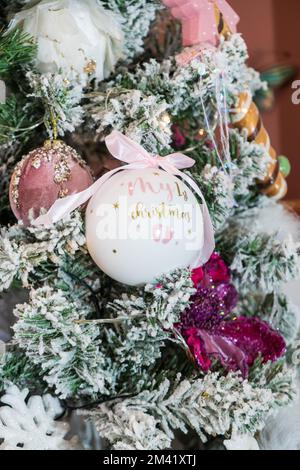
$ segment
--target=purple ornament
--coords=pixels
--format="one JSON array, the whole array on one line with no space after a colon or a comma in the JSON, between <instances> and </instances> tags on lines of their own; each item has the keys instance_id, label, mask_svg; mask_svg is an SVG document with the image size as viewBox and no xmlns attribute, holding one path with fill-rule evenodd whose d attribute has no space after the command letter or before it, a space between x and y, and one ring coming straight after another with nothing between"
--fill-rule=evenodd
<instances>
[{"instance_id":1,"label":"purple ornament","mask_svg":"<svg viewBox=\"0 0 300 470\"><path fill-rule=\"evenodd\" d=\"M238 294L234 286L228 283L222 283L218 285L215 285L211 283L202 282L199 286L195 295L191 299L191 307L182 314L181 321L184 326L193 326L200 328L210 329L217 326L227 317L228 317L236 306L238 301Z\"/></svg>"}]
</instances>

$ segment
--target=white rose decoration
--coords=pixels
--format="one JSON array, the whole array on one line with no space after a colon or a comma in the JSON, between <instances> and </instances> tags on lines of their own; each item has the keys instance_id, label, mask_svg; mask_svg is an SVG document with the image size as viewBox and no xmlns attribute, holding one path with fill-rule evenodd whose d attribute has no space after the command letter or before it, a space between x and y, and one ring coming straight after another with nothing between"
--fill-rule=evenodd
<instances>
[{"instance_id":1,"label":"white rose decoration","mask_svg":"<svg viewBox=\"0 0 300 470\"><path fill-rule=\"evenodd\" d=\"M42 73L57 73L60 69L67 75L77 74L96 77L99 81L104 79L112 72L117 61L122 57L123 37L120 18L115 14L103 8L97 0L43 0L38 2L30 3L28 7L15 15L9 27L9 31L15 28L19 27L36 39L38 47L37 68Z\"/></svg>"}]
</instances>

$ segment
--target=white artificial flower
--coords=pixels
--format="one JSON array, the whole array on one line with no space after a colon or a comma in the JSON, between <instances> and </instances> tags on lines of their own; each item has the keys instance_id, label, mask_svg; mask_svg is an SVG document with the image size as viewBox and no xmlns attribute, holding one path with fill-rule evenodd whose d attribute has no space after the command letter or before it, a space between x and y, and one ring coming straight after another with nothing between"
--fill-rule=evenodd
<instances>
[{"instance_id":1,"label":"white artificial flower","mask_svg":"<svg viewBox=\"0 0 300 470\"><path fill-rule=\"evenodd\" d=\"M245 451L260 450L257 441L254 437L249 434L244 434L234 433L231 438L230 440L225 440L223 445L227 448L226 449L230 451L245 450Z\"/></svg>"},{"instance_id":2,"label":"white artificial flower","mask_svg":"<svg viewBox=\"0 0 300 470\"><path fill-rule=\"evenodd\" d=\"M8 32L19 26L37 41L38 48L37 61L37 68L42 73L57 73L60 69L68 76L76 74L95 77L100 81L107 77L114 69L116 63L122 57L123 37L120 18L114 13L106 10L95 0L49 0L40 1L32 3L13 17Z\"/></svg>"}]
</instances>

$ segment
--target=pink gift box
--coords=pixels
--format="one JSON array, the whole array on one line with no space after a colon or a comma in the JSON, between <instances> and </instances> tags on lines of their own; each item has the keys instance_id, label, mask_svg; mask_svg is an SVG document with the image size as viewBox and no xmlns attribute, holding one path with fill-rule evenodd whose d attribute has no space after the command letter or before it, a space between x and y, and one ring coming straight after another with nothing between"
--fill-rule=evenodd
<instances>
[{"instance_id":1,"label":"pink gift box","mask_svg":"<svg viewBox=\"0 0 300 470\"><path fill-rule=\"evenodd\" d=\"M237 25L239 21L239 17L231 7L226 0L217 0L213 1L209 0L163 0L164 4L171 9L172 15L182 23L182 28L183 46L191 46L200 44L204 42L209 43L215 46L219 43L219 35L216 23L214 6L216 5L222 13L225 20L234 34L237 30Z\"/></svg>"}]
</instances>

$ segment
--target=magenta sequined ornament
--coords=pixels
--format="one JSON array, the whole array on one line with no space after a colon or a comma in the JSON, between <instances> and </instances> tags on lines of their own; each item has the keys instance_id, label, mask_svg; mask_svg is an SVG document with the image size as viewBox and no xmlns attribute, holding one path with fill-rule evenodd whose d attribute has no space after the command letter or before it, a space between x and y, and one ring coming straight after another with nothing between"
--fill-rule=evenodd
<instances>
[{"instance_id":1,"label":"magenta sequined ornament","mask_svg":"<svg viewBox=\"0 0 300 470\"><path fill-rule=\"evenodd\" d=\"M74 149L59 141L53 142L47 141L43 147L34 150L26 156L17 164L11 179L9 196L10 200L11 208L17 219L22 220L25 225L29 225L29 211L32 210L33 218L39 217L41 208L48 210L56 200L81 191L89 187L93 182L93 178L88 167Z\"/></svg>"},{"instance_id":2,"label":"magenta sequined ornament","mask_svg":"<svg viewBox=\"0 0 300 470\"><path fill-rule=\"evenodd\" d=\"M274 361L283 356L286 350L286 345L284 340L280 333L271 328L269 324L256 317L249 318L240 316L235 320L222 323L219 329L219 333L222 337L226 337L229 341L233 343L245 353L248 366L252 365L258 356L262 356L263 362Z\"/></svg>"},{"instance_id":3,"label":"magenta sequined ornament","mask_svg":"<svg viewBox=\"0 0 300 470\"><path fill-rule=\"evenodd\" d=\"M214 252L211 257L209 261L202 267L197 268L192 271L192 275L191 277L193 282L196 288L200 283L200 282L204 280L206 284L211 282L216 283L229 283L231 278L230 270L224 261L218 253Z\"/></svg>"},{"instance_id":4,"label":"magenta sequined ornament","mask_svg":"<svg viewBox=\"0 0 300 470\"><path fill-rule=\"evenodd\" d=\"M197 289L196 293L191 297L191 307L182 314L181 321L185 326L194 326L200 328L210 327L220 323L226 316L227 318L236 306L238 301L238 294L234 286L229 282L231 277L229 268L218 253L213 253L209 261L203 266L192 271L191 277L194 284Z\"/></svg>"},{"instance_id":5,"label":"magenta sequined ornament","mask_svg":"<svg viewBox=\"0 0 300 470\"><path fill-rule=\"evenodd\" d=\"M181 315L181 323L174 326L185 340L195 361L202 370L209 371L212 365L212 358L219 360L225 368L235 371L240 370L243 376L247 377L249 368L260 355L264 362L277 360L285 353L286 347L285 342L280 333L272 329L269 325L258 318L251 318L241 317L234 319L229 318L238 301L238 294L235 288L230 282L231 277L229 268L218 254L214 253L206 264L192 272L192 279L197 290L191 300L191 306Z\"/></svg>"},{"instance_id":6,"label":"magenta sequined ornament","mask_svg":"<svg viewBox=\"0 0 300 470\"><path fill-rule=\"evenodd\" d=\"M173 137L173 141L176 148L183 148L186 143L186 136L185 136L183 131L178 124L173 124L172 127Z\"/></svg>"},{"instance_id":7,"label":"magenta sequined ornament","mask_svg":"<svg viewBox=\"0 0 300 470\"><path fill-rule=\"evenodd\" d=\"M183 313L181 317L181 323L185 326L194 326L198 328L213 328L221 323L221 321L230 314L237 304L238 296L236 289L231 284L222 284L213 287L211 286L200 285L197 290L196 294L191 299L191 307Z\"/></svg>"},{"instance_id":8,"label":"magenta sequined ornament","mask_svg":"<svg viewBox=\"0 0 300 470\"><path fill-rule=\"evenodd\" d=\"M192 271L191 278L195 287L197 287L204 278L204 270L202 267L198 267Z\"/></svg>"},{"instance_id":9,"label":"magenta sequined ornament","mask_svg":"<svg viewBox=\"0 0 300 470\"><path fill-rule=\"evenodd\" d=\"M215 283L224 282L222 283L230 282L231 278L230 270L224 261L219 254L215 252L216 253L213 253L210 259L205 265L204 270L207 276L209 276Z\"/></svg>"},{"instance_id":10,"label":"magenta sequined ornament","mask_svg":"<svg viewBox=\"0 0 300 470\"><path fill-rule=\"evenodd\" d=\"M179 330L186 341L189 348L199 367L206 371L210 370L211 366L211 358L218 359L226 369L235 371L240 370L244 378L248 376L248 371L258 357L262 358L263 362L276 361L285 354L286 349L286 345L284 340L280 333L271 328L269 325L258 318L252 318L240 317L234 320L224 320L211 328L188 328L180 326Z\"/></svg>"}]
</instances>

